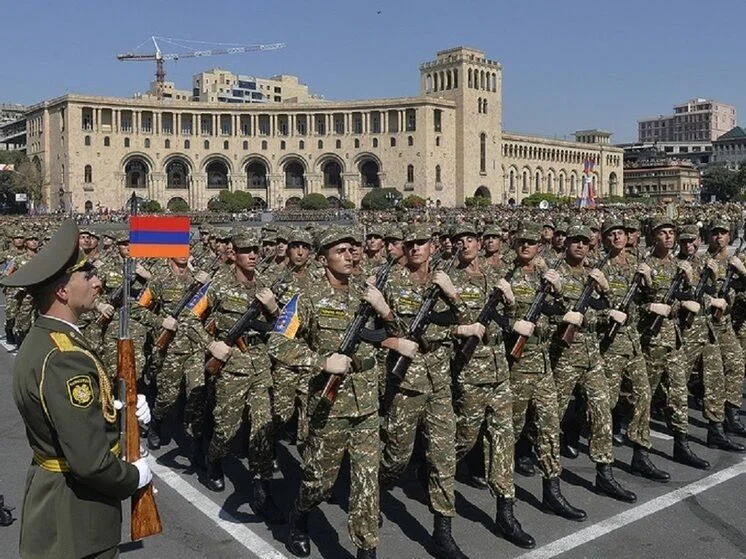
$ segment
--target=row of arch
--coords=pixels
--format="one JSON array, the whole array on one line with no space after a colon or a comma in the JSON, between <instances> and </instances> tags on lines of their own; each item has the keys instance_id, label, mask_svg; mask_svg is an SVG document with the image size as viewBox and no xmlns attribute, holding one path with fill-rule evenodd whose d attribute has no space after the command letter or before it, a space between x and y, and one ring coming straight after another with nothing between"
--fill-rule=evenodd
<instances>
[{"instance_id":1,"label":"row of arch","mask_svg":"<svg viewBox=\"0 0 746 559\"><path fill-rule=\"evenodd\" d=\"M459 85L459 73L457 68L452 69L447 69L426 74L425 79L426 92L434 92L458 89ZM497 73L488 71L468 68L467 73L467 88L495 92L497 91Z\"/></svg>"},{"instance_id":2,"label":"row of arch","mask_svg":"<svg viewBox=\"0 0 746 559\"><path fill-rule=\"evenodd\" d=\"M510 143L504 143L502 147L502 153L503 157L511 157L523 159L529 159L561 163L582 164L587 161L591 161L594 165L599 163L599 158L598 153L578 151L567 149L548 148Z\"/></svg>"},{"instance_id":3,"label":"row of arch","mask_svg":"<svg viewBox=\"0 0 746 559\"><path fill-rule=\"evenodd\" d=\"M554 194L561 196L572 196L579 195L585 176L573 170L568 172L563 169L557 171L550 169L545 172L541 169L532 170L526 167L520 170L516 166L511 166L504 173L504 191L513 194L519 192L526 195L540 192ZM609 173L608 184L609 195L614 196L623 194L617 191L618 187L618 177L616 172ZM599 188L600 180L598 174L594 172L590 176L591 183L596 195L600 195Z\"/></svg>"}]
</instances>

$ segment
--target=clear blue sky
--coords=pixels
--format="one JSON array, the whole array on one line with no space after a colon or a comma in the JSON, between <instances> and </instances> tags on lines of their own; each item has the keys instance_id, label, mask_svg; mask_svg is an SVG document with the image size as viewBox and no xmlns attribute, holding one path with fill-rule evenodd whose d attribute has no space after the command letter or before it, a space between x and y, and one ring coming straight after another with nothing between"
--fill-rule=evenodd
<instances>
[{"instance_id":1,"label":"clear blue sky","mask_svg":"<svg viewBox=\"0 0 746 559\"><path fill-rule=\"evenodd\" d=\"M595 127L614 131L614 142L636 140L636 119L669 113L673 105L693 97L708 97L736 105L741 122L746 114L746 74L744 70L746 1L723 0L713 3L689 0L563 0L459 0L412 0L242 1L79 0L54 2L26 0L5 3L2 9L0 101L30 104L70 92L123 96L146 90L155 70L152 62L117 62L115 54L132 50L151 35L210 41L243 43L286 42L287 48L279 51L167 62L167 79L188 90L193 73L215 66L264 77L280 73L296 74L315 91L331 99L358 99L417 95L419 84L418 64L434 58L436 51L460 45L478 47L503 64L503 118L505 130L562 137L578 129Z\"/></svg>"}]
</instances>

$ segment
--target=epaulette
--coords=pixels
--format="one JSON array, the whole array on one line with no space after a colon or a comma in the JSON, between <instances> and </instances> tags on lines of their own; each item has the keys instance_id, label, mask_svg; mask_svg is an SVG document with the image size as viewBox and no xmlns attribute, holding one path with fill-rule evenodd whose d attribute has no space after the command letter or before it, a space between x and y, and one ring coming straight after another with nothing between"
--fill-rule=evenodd
<instances>
[{"instance_id":1,"label":"epaulette","mask_svg":"<svg viewBox=\"0 0 746 559\"><path fill-rule=\"evenodd\" d=\"M60 332L51 332L49 335L58 350L63 352L68 351L72 351L76 348L66 333Z\"/></svg>"}]
</instances>

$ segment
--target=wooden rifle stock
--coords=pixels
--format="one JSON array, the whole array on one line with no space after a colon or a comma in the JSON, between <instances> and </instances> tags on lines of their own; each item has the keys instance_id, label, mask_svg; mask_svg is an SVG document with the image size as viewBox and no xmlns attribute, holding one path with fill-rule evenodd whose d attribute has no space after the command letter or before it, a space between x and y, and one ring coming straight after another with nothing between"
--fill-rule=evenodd
<instances>
[{"instance_id":1,"label":"wooden rifle stock","mask_svg":"<svg viewBox=\"0 0 746 559\"><path fill-rule=\"evenodd\" d=\"M112 305L115 309L121 305L123 300L124 286L123 284L116 289L108 299L108 303ZM112 322L114 315L108 318L101 314L96 321L98 325L102 327L107 326Z\"/></svg>"},{"instance_id":2,"label":"wooden rifle stock","mask_svg":"<svg viewBox=\"0 0 746 559\"><path fill-rule=\"evenodd\" d=\"M118 375L126 387L124 415L126 439L125 444L125 457L128 462L132 463L140 458L140 444L139 427L136 415L137 398L135 357L133 339L119 339L117 343ZM136 541L162 532L162 526L157 506L154 499L152 483L136 491L131 498L131 540Z\"/></svg>"},{"instance_id":3,"label":"wooden rifle stock","mask_svg":"<svg viewBox=\"0 0 746 559\"><path fill-rule=\"evenodd\" d=\"M514 359L518 360L522 358L524 351L528 338L520 334L518 338L515 342L510 354Z\"/></svg>"}]
</instances>

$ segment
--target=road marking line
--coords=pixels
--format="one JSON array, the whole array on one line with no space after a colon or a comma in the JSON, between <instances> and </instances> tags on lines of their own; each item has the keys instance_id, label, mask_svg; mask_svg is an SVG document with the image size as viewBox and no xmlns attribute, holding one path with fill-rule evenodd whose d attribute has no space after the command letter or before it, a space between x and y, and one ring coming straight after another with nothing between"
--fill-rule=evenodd
<instances>
[{"instance_id":1,"label":"road marking line","mask_svg":"<svg viewBox=\"0 0 746 559\"><path fill-rule=\"evenodd\" d=\"M207 497L173 470L157 463L152 455L147 459L151 469L158 478L174 490L243 546L261 559L288 559L288 558L251 530L242 522L225 511L216 503Z\"/></svg>"},{"instance_id":2,"label":"road marking line","mask_svg":"<svg viewBox=\"0 0 746 559\"><path fill-rule=\"evenodd\" d=\"M4 340L0 340L0 345L7 351L12 354L16 354L15 353L16 346L9 344Z\"/></svg>"},{"instance_id":3,"label":"road marking line","mask_svg":"<svg viewBox=\"0 0 746 559\"><path fill-rule=\"evenodd\" d=\"M658 432L651 429L650 434L651 437L664 440L673 440L672 436L667 434Z\"/></svg>"},{"instance_id":4,"label":"road marking line","mask_svg":"<svg viewBox=\"0 0 746 559\"><path fill-rule=\"evenodd\" d=\"M656 513L740 475L746 473L746 459L736 464L695 482L621 513L541 547L531 552L522 555L517 559L549 559L572 550L609 533L648 516Z\"/></svg>"}]
</instances>

